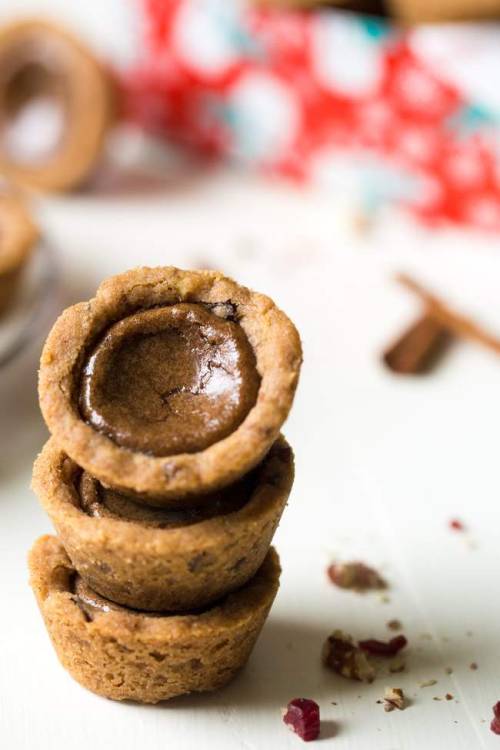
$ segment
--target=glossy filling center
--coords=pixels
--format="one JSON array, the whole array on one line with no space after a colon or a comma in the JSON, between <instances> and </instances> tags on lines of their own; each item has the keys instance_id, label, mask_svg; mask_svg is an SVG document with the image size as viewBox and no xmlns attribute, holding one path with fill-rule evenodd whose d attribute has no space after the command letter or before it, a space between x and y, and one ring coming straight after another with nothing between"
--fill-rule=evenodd
<instances>
[{"instance_id":1,"label":"glossy filling center","mask_svg":"<svg viewBox=\"0 0 500 750\"><path fill-rule=\"evenodd\" d=\"M198 507L182 510L170 510L155 508L137 502L111 488L106 488L87 472L83 472L79 480L78 490L81 508L87 515L102 518L112 518L135 523L154 528L175 528L192 525L208 519L234 512L240 509L249 501L256 484L255 471L251 473L232 485L202 497L202 501Z\"/></svg>"},{"instance_id":2,"label":"glossy filling center","mask_svg":"<svg viewBox=\"0 0 500 750\"><path fill-rule=\"evenodd\" d=\"M84 364L79 398L82 417L95 429L105 434L117 444L134 451L157 456L197 452L228 436L240 425L256 402L260 381L253 350L241 326L232 320L219 316L230 314L225 305L214 313L200 304L181 303L176 305L137 312L112 325L97 344Z\"/></svg>"}]
</instances>

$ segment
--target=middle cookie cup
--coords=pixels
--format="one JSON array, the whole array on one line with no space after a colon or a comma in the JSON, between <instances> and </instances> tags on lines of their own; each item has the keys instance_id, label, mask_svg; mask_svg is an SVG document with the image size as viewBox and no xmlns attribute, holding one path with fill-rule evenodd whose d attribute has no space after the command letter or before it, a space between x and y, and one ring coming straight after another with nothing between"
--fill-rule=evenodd
<instances>
[{"instance_id":1,"label":"middle cookie cup","mask_svg":"<svg viewBox=\"0 0 500 750\"><path fill-rule=\"evenodd\" d=\"M259 466L243 479L218 493L197 510L170 512L134 503L130 498L103 487L92 477L84 472L50 438L34 465L33 489L52 521L73 564L83 579L99 594L119 604L148 611L185 611L202 608L243 585L253 576L264 560L286 504L293 481L293 453L284 438L280 437Z\"/></svg>"}]
</instances>

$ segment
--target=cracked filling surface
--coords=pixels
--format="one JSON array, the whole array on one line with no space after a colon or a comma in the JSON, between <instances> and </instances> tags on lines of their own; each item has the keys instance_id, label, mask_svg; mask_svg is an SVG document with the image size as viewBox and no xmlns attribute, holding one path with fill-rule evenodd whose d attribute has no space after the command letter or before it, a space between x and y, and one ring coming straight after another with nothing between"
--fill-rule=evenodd
<instances>
[{"instance_id":1,"label":"cracked filling surface","mask_svg":"<svg viewBox=\"0 0 500 750\"><path fill-rule=\"evenodd\" d=\"M159 457L201 451L231 434L243 421L256 402L260 381L253 350L241 326L226 317L232 315L232 306L223 304L211 311L201 304L181 303L137 312L111 325L94 347L83 366L78 405L83 417L94 429L105 434L117 444L131 450Z\"/></svg>"},{"instance_id":2,"label":"cracked filling surface","mask_svg":"<svg viewBox=\"0 0 500 750\"><path fill-rule=\"evenodd\" d=\"M148 527L166 529L187 526L215 517L235 512L240 509L249 501L256 484L254 471L229 487L211 493L210 502L205 502L197 508L182 510L167 510L149 507L135 502L130 498L110 488L106 488L87 472L83 472L79 480L78 487L81 508L87 515L100 518L113 518L140 524Z\"/></svg>"}]
</instances>

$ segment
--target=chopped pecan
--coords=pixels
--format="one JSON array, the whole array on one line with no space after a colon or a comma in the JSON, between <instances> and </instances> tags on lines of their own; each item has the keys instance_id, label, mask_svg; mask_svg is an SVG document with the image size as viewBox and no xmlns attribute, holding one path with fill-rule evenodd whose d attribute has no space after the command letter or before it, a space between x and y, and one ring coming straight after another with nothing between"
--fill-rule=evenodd
<instances>
[{"instance_id":1,"label":"chopped pecan","mask_svg":"<svg viewBox=\"0 0 500 750\"><path fill-rule=\"evenodd\" d=\"M355 643L351 636L337 629L329 636L324 644L322 657L324 665L337 673L349 679L353 679L365 682L373 682L375 675L375 671L369 662L365 654Z\"/></svg>"},{"instance_id":2,"label":"chopped pecan","mask_svg":"<svg viewBox=\"0 0 500 750\"><path fill-rule=\"evenodd\" d=\"M384 693L384 698L383 703L385 712L389 712L395 710L395 709L402 710L406 707L406 703L404 694L402 688L398 688L386 687Z\"/></svg>"}]
</instances>

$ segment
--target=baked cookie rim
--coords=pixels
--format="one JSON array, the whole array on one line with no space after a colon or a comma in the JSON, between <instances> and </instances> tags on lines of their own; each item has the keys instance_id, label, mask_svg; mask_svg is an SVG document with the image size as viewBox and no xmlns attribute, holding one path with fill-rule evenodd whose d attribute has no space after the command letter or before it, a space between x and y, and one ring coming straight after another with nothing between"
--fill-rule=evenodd
<instances>
[{"instance_id":1,"label":"baked cookie rim","mask_svg":"<svg viewBox=\"0 0 500 750\"><path fill-rule=\"evenodd\" d=\"M102 636L120 638L120 632L129 639L131 635L138 640L173 642L191 637L204 637L216 628L222 632L241 627L247 621L252 620L254 608L271 605L278 590L281 568L277 551L271 547L263 563L253 578L237 591L230 593L220 602L197 614L166 614L162 618L147 612L136 611L122 607L119 611L112 610L89 621L79 606L71 589L71 578L77 573L59 540L52 535L44 535L37 539L29 553L30 585L40 597L42 607L50 609L51 599L56 606L61 602L68 616L68 621L97 632Z\"/></svg>"},{"instance_id":2,"label":"baked cookie rim","mask_svg":"<svg viewBox=\"0 0 500 750\"><path fill-rule=\"evenodd\" d=\"M168 508L169 500L190 497L230 484L255 466L278 437L281 427L289 412L297 385L302 355L300 339L294 325L270 298L241 286L219 273L211 271L182 271L173 267L141 267L109 279L101 284L92 300L69 307L56 322L47 340L42 354L39 378L40 405L48 428L68 455L79 465L108 486L147 496L151 504ZM136 311L181 302L191 302L211 305L232 304L254 352L261 381L256 401L241 424L228 436L199 452L153 457L121 447L86 423L79 414L75 391L84 358L91 344L110 324Z\"/></svg>"},{"instance_id":3,"label":"baked cookie rim","mask_svg":"<svg viewBox=\"0 0 500 750\"><path fill-rule=\"evenodd\" d=\"M58 446L53 437L48 440L35 462L33 471L32 488L51 520L57 518L61 529L64 524L84 544L100 542L117 553L125 556L144 555L145 551L164 556L181 545L184 557L192 547L191 554L198 554L220 548L226 540L229 525L233 534L240 526L243 530L250 524L263 524L275 515L277 507L286 504L293 485L294 475L294 463L293 450L281 435L260 466L256 469L258 473L255 485L247 502L239 509L190 524L173 528L153 528L133 521L116 518L89 516L78 504L78 492L73 483L74 476L79 468ZM64 465L69 460L71 465Z\"/></svg>"}]
</instances>

